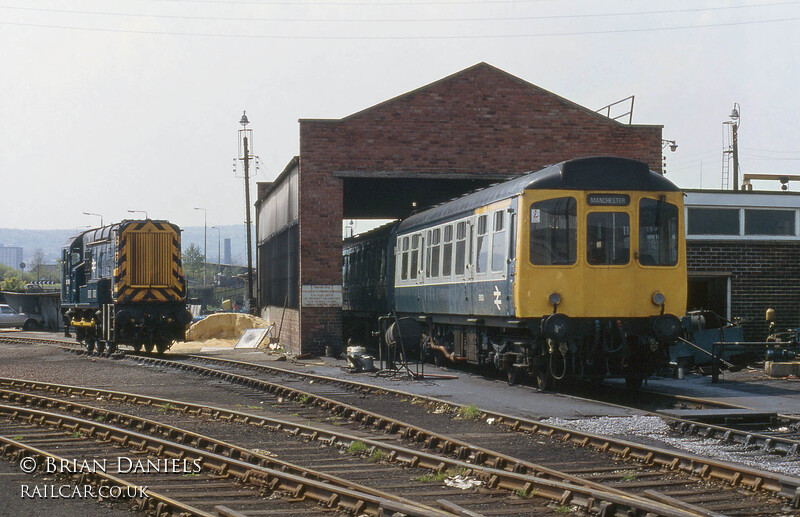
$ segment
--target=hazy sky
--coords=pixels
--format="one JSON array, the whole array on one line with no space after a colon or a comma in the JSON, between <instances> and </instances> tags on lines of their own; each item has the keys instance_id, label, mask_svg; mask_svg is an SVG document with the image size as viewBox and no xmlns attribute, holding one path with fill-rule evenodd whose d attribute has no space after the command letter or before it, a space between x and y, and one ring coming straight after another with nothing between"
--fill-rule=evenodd
<instances>
[{"instance_id":1,"label":"hazy sky","mask_svg":"<svg viewBox=\"0 0 800 517\"><path fill-rule=\"evenodd\" d=\"M239 224L244 220L243 183L232 171L242 110L247 110L261 167L255 181L274 179L298 149L298 118L340 118L483 61L593 110L635 94L633 123L664 125L664 138L677 140L678 152L667 152L667 176L684 188L720 188L724 122L736 101L741 106L740 159L742 172L800 174L800 146L797 127L800 116L800 2L791 1L497 0L321 0L313 1L131 0L103 1L6 0L0 10L0 228L67 228L98 224L100 219L81 212L101 213L106 224L131 216L126 210L146 210L152 218L167 218L182 226L203 225L203 214L192 207L207 208L209 225Z\"/></svg>"}]
</instances>

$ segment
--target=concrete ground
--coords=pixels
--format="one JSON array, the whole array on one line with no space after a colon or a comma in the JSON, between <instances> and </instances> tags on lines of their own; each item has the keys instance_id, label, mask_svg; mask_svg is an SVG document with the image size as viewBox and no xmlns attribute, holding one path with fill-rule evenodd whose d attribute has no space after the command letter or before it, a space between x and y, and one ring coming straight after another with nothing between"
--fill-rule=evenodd
<instances>
[{"instance_id":1,"label":"concrete ground","mask_svg":"<svg viewBox=\"0 0 800 517\"><path fill-rule=\"evenodd\" d=\"M468 371L424 365L423 373L429 377L422 381L413 381L405 377L389 377L375 373L350 373L344 360L324 357L301 360L290 358L275 365L332 377L354 379L358 381L444 399L464 405L470 404L505 413L537 418L553 417L566 418L584 418L592 416L626 416L638 413L634 410L586 402L564 394L543 393L529 385L510 386L502 379L493 379ZM795 378L769 378L763 369L748 368L738 372L722 372L718 383L712 383L711 377L687 372L684 379L652 377L646 381L645 388L693 397L711 398L723 402L761 410L769 410L784 414L800 415L800 380ZM253 362L271 363L282 356L262 350L233 350L232 344L226 347L219 343L219 346L204 346L199 353ZM173 352L188 352L193 346L190 342L173 348ZM625 382L617 379L608 382Z\"/></svg>"},{"instance_id":2,"label":"concrete ground","mask_svg":"<svg viewBox=\"0 0 800 517\"><path fill-rule=\"evenodd\" d=\"M373 372L350 373L344 360L325 357L298 359L264 349L234 349L235 339L212 339L207 341L176 343L167 354L201 354L254 362L261 362L337 378L345 378L443 399L464 405L471 404L500 412L535 418L557 417L562 418L584 418L594 416L625 416L639 414L634 410L615 407L580 400L565 394L543 393L529 385L509 386L504 379L494 379L464 370L436 367L430 364L424 365L425 380L414 381L405 376L390 376ZM712 383L711 377L687 372L684 379L652 377L646 381L645 388L693 397L711 398L731 404L762 410L769 410L784 414L800 415L800 379L790 377L781 379L768 377L762 368L747 368L738 372L722 372L718 383ZM19 335L44 335L56 337L61 335L42 332L19 332ZM5 332L18 332L0 329L0 335ZM621 380L611 380L607 382L624 382Z\"/></svg>"}]
</instances>

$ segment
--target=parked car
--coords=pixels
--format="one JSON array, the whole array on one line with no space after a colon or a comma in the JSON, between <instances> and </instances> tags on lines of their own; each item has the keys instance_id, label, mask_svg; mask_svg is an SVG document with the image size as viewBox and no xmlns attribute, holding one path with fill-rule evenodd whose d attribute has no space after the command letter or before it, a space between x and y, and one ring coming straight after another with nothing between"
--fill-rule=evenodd
<instances>
[{"instance_id":1,"label":"parked car","mask_svg":"<svg viewBox=\"0 0 800 517\"><path fill-rule=\"evenodd\" d=\"M44 317L37 314L29 314L16 311L15 309L5 304L0 304L0 327L17 327L26 330L36 330L44 325Z\"/></svg>"}]
</instances>

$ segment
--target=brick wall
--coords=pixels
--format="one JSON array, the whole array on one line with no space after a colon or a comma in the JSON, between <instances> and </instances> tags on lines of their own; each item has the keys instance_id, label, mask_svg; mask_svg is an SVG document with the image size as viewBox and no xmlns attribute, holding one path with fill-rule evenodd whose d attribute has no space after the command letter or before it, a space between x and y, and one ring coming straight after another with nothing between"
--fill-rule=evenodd
<instances>
[{"instance_id":1,"label":"brick wall","mask_svg":"<svg viewBox=\"0 0 800 517\"><path fill-rule=\"evenodd\" d=\"M271 306L261 307L260 317L264 319L270 324L275 323L273 336L277 337L280 331L280 343L286 350L296 353L301 349L299 337L300 336L299 311L291 309L285 309L281 307Z\"/></svg>"},{"instance_id":2,"label":"brick wall","mask_svg":"<svg viewBox=\"0 0 800 517\"><path fill-rule=\"evenodd\" d=\"M727 271L731 273L731 316L742 318L745 339L749 341L763 341L767 336L768 324L765 320L765 311L770 307L776 311L776 326L780 329L797 326L800 318L800 242L761 241L688 241L687 246L687 261L689 272L694 273Z\"/></svg>"},{"instance_id":3,"label":"brick wall","mask_svg":"<svg viewBox=\"0 0 800 517\"><path fill-rule=\"evenodd\" d=\"M512 173L536 170L547 164L581 156L610 155L639 159L658 171L661 167L661 126L630 126L615 122L493 67L483 63L340 120L300 120L300 284L341 284L341 222L343 217L341 180L332 175L337 171L366 171L468 173L483 172ZM341 346L341 314L339 308L306 308L300 307L302 352L320 352L326 344Z\"/></svg>"}]
</instances>

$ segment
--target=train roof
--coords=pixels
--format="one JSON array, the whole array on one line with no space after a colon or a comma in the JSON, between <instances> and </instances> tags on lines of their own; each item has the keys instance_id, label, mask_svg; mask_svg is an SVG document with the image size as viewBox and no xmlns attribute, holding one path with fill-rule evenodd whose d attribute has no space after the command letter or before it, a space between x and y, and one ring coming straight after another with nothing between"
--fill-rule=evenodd
<instances>
[{"instance_id":1,"label":"train roof","mask_svg":"<svg viewBox=\"0 0 800 517\"><path fill-rule=\"evenodd\" d=\"M464 196L410 216L401 223L397 231L401 232L435 222L450 219L483 206L518 195L525 190L538 189L612 191L632 190L647 191L681 191L678 187L662 175L649 169L645 163L633 159L614 157L588 157L570 160L547 166L539 171L527 173L517 178L470 193Z\"/></svg>"},{"instance_id":2,"label":"train roof","mask_svg":"<svg viewBox=\"0 0 800 517\"><path fill-rule=\"evenodd\" d=\"M142 224L151 221L158 223L165 223L169 224L180 231L176 225L165 220L153 220L149 219L143 220L132 220L126 219L119 222L108 225L102 227L89 229L79 233L68 239L64 246L68 248L78 239L82 239L86 245L103 241L110 240L113 233L118 231L122 227L134 223Z\"/></svg>"}]
</instances>

